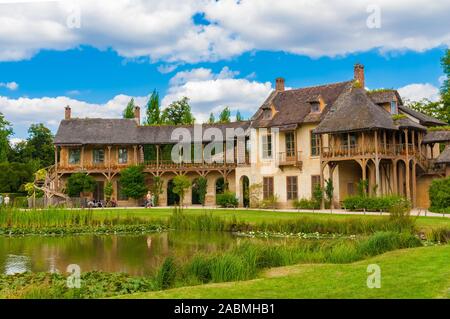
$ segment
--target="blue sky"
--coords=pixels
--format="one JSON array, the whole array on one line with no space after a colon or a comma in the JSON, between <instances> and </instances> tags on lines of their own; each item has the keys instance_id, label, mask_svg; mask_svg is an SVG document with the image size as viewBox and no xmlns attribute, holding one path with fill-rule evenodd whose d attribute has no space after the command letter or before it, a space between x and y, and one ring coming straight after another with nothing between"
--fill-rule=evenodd
<instances>
[{"instance_id":1,"label":"blue sky","mask_svg":"<svg viewBox=\"0 0 450 319\"><path fill-rule=\"evenodd\" d=\"M159 92L164 106L184 95L190 96L195 117L201 122L212 112L217 113L226 105L249 117L269 93L277 76L286 78L286 86L294 88L347 80L353 78L353 65L357 62L365 65L367 88L396 88L407 99L438 99L438 89L443 78L440 60L450 41L447 17L450 6L443 4L439 12L423 12L418 19L417 10L427 2L418 0L410 1L397 26L398 15L388 1L378 1L381 9L381 28L374 30L366 27L367 8L357 1L348 8L340 8L341 4L329 5L329 20L317 22L311 18L316 10L323 13L323 1L317 1L317 7L311 6L305 11L298 2L285 1L295 5L294 9L273 2L271 7L250 1L239 3L232 1L209 2L187 1L177 7L166 1L146 3L121 0L113 3L98 1L80 1L80 7L59 6L57 15L49 4L15 5L0 4L0 29L12 30L8 37L0 30L0 111L14 124L15 138L26 138L28 125L38 121L43 122L55 131L66 104L72 105L74 116L117 117L131 96L142 106L154 88ZM79 17L79 27L71 28L64 17ZM418 29L403 27L409 21L414 21ZM109 10L98 11L99 4L107 6ZM330 15L342 9L341 17ZM123 14L124 20L114 18L115 14ZM46 24L49 20L55 23L50 27ZM22 27L11 29L19 23Z\"/></svg>"}]
</instances>

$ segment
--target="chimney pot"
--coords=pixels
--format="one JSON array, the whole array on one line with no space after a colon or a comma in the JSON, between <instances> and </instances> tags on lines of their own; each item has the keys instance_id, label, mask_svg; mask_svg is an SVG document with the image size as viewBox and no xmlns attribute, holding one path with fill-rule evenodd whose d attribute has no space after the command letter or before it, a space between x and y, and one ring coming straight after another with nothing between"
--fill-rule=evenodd
<instances>
[{"instance_id":1,"label":"chimney pot","mask_svg":"<svg viewBox=\"0 0 450 319\"><path fill-rule=\"evenodd\" d=\"M139 126L140 124L140 108L139 106L135 106L134 111L134 116L135 120Z\"/></svg>"},{"instance_id":2,"label":"chimney pot","mask_svg":"<svg viewBox=\"0 0 450 319\"><path fill-rule=\"evenodd\" d=\"M365 89L365 78L364 69L364 65L357 63L354 66L354 80L357 81L362 89Z\"/></svg>"},{"instance_id":3,"label":"chimney pot","mask_svg":"<svg viewBox=\"0 0 450 319\"><path fill-rule=\"evenodd\" d=\"M276 91L284 91L285 89L285 79L281 77L277 77L279 78L276 78L275 82Z\"/></svg>"},{"instance_id":4,"label":"chimney pot","mask_svg":"<svg viewBox=\"0 0 450 319\"><path fill-rule=\"evenodd\" d=\"M68 104L65 108L65 120L67 120L71 119L71 108Z\"/></svg>"}]
</instances>

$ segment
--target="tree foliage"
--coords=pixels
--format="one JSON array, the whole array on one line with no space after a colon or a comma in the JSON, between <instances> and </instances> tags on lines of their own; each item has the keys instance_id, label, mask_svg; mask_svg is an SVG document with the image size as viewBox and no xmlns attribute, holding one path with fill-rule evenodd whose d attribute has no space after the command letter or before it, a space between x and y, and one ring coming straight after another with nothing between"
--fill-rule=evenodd
<instances>
[{"instance_id":1,"label":"tree foliage","mask_svg":"<svg viewBox=\"0 0 450 319\"><path fill-rule=\"evenodd\" d=\"M29 136L27 140L27 151L31 156L31 158L39 161L41 167L46 167L54 164L54 155L53 136L50 130L41 123L37 124L32 124L28 130Z\"/></svg>"},{"instance_id":2,"label":"tree foliage","mask_svg":"<svg viewBox=\"0 0 450 319\"><path fill-rule=\"evenodd\" d=\"M163 192L163 182L160 176L154 176L151 190L154 196L155 200L155 201L154 205L157 206L159 205L159 198L160 196Z\"/></svg>"},{"instance_id":3,"label":"tree foliage","mask_svg":"<svg viewBox=\"0 0 450 319\"><path fill-rule=\"evenodd\" d=\"M441 61L444 73L446 77L442 85L441 90L442 103L445 110L446 109L449 113L450 111L450 49L447 49L445 54ZM450 125L450 117L447 112L447 121Z\"/></svg>"},{"instance_id":4,"label":"tree foliage","mask_svg":"<svg viewBox=\"0 0 450 319\"><path fill-rule=\"evenodd\" d=\"M88 174L82 173L74 173L68 178L65 193L71 197L79 197L82 192L93 192L95 188L96 183L94 178Z\"/></svg>"},{"instance_id":5,"label":"tree foliage","mask_svg":"<svg viewBox=\"0 0 450 319\"><path fill-rule=\"evenodd\" d=\"M143 166L129 166L121 171L121 175L119 181L120 181L121 189L124 195L131 198L135 199L139 199L143 197L147 193L148 189L145 182L145 175L143 171Z\"/></svg>"},{"instance_id":6,"label":"tree foliage","mask_svg":"<svg viewBox=\"0 0 450 319\"><path fill-rule=\"evenodd\" d=\"M147 101L146 112L146 118L145 125L154 125L161 124L161 115L160 106L159 93L154 90L151 95L148 102Z\"/></svg>"},{"instance_id":7,"label":"tree foliage","mask_svg":"<svg viewBox=\"0 0 450 319\"><path fill-rule=\"evenodd\" d=\"M13 133L13 131L11 127L11 124L7 121L2 113L0 113L0 163L5 162L8 160L8 154L10 147L9 142L9 138Z\"/></svg>"},{"instance_id":8,"label":"tree foliage","mask_svg":"<svg viewBox=\"0 0 450 319\"><path fill-rule=\"evenodd\" d=\"M127 105L124 110L122 115L124 119L133 119L134 117L134 111L135 105L134 98L131 98L130 102Z\"/></svg>"},{"instance_id":9,"label":"tree foliage","mask_svg":"<svg viewBox=\"0 0 450 319\"><path fill-rule=\"evenodd\" d=\"M239 110L236 112L235 119L237 122L242 121L244 120Z\"/></svg>"},{"instance_id":10,"label":"tree foliage","mask_svg":"<svg viewBox=\"0 0 450 319\"><path fill-rule=\"evenodd\" d=\"M219 123L230 123L231 119L231 112L229 108L230 107L225 107L219 115Z\"/></svg>"},{"instance_id":11,"label":"tree foliage","mask_svg":"<svg viewBox=\"0 0 450 319\"><path fill-rule=\"evenodd\" d=\"M211 112L208 120L208 124L214 124L215 122L215 117L213 113Z\"/></svg>"},{"instance_id":12,"label":"tree foliage","mask_svg":"<svg viewBox=\"0 0 450 319\"><path fill-rule=\"evenodd\" d=\"M183 175L177 175L173 180L173 192L179 196L180 198L180 206L184 205L183 204L184 199L186 191L190 186L191 184L189 178Z\"/></svg>"},{"instance_id":13,"label":"tree foliage","mask_svg":"<svg viewBox=\"0 0 450 319\"><path fill-rule=\"evenodd\" d=\"M433 117L450 124L450 106L446 106L442 100L433 102L426 99L422 99L421 101L406 101L406 106L414 110Z\"/></svg>"},{"instance_id":14,"label":"tree foliage","mask_svg":"<svg viewBox=\"0 0 450 319\"><path fill-rule=\"evenodd\" d=\"M0 164L0 193L9 193L23 191L23 188L26 183L34 181L34 173L37 167L31 163L9 163L5 162Z\"/></svg>"},{"instance_id":15,"label":"tree foliage","mask_svg":"<svg viewBox=\"0 0 450 319\"><path fill-rule=\"evenodd\" d=\"M195 182L195 185L193 185L193 189L195 187L197 190L199 201L203 206L205 203L206 196L207 190L207 178L206 178L202 176L198 178L197 178Z\"/></svg>"},{"instance_id":16,"label":"tree foliage","mask_svg":"<svg viewBox=\"0 0 450 319\"><path fill-rule=\"evenodd\" d=\"M439 212L450 208L450 177L445 178L433 180L429 189L429 193L430 201L431 205L430 210L437 212Z\"/></svg>"},{"instance_id":17,"label":"tree foliage","mask_svg":"<svg viewBox=\"0 0 450 319\"><path fill-rule=\"evenodd\" d=\"M195 120L191 111L191 108L189 104L189 100L186 96L180 99L180 100L172 102L162 113L162 121L164 124L175 125L189 124L193 124Z\"/></svg>"}]
</instances>

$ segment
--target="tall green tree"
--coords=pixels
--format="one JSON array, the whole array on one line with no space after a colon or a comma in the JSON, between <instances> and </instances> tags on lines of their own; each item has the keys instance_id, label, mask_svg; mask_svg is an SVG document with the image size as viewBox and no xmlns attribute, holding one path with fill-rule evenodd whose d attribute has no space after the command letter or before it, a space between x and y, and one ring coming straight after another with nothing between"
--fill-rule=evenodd
<instances>
[{"instance_id":1,"label":"tall green tree","mask_svg":"<svg viewBox=\"0 0 450 319\"><path fill-rule=\"evenodd\" d=\"M123 114L122 114L124 119L133 119L134 117L134 111L135 105L134 98L131 98L130 102L128 103L123 112Z\"/></svg>"},{"instance_id":2,"label":"tall green tree","mask_svg":"<svg viewBox=\"0 0 450 319\"><path fill-rule=\"evenodd\" d=\"M93 192L95 188L96 183L95 179L91 176L85 173L75 173L70 175L70 176L67 180L67 184L65 192L71 197L79 197L82 192Z\"/></svg>"},{"instance_id":3,"label":"tall green tree","mask_svg":"<svg viewBox=\"0 0 450 319\"><path fill-rule=\"evenodd\" d=\"M2 113L0 113L0 163L9 161L8 160L8 155L10 148L9 142L9 138L13 133L13 131L10 123L7 121Z\"/></svg>"},{"instance_id":4,"label":"tall green tree","mask_svg":"<svg viewBox=\"0 0 450 319\"><path fill-rule=\"evenodd\" d=\"M40 162L40 167L46 167L54 164L54 155L53 136L50 130L41 123L37 124L32 124L28 130L29 136L27 140L27 144L26 148L28 148L27 153L31 155L31 158Z\"/></svg>"},{"instance_id":5,"label":"tall green tree","mask_svg":"<svg viewBox=\"0 0 450 319\"><path fill-rule=\"evenodd\" d=\"M450 106L446 106L444 100L433 102L426 99L422 99L421 101L406 102L406 106L414 110L433 117L438 119L449 124L450 124ZM444 96L441 97L444 98Z\"/></svg>"},{"instance_id":6,"label":"tall green tree","mask_svg":"<svg viewBox=\"0 0 450 319\"><path fill-rule=\"evenodd\" d=\"M180 100L172 102L162 113L162 122L165 124L176 125L189 124L193 124L195 120L191 111L191 108L189 104L189 100L186 96L180 99Z\"/></svg>"},{"instance_id":7,"label":"tall green tree","mask_svg":"<svg viewBox=\"0 0 450 319\"><path fill-rule=\"evenodd\" d=\"M213 113L211 112L208 120L208 124L214 124L215 122L215 118Z\"/></svg>"},{"instance_id":8,"label":"tall green tree","mask_svg":"<svg viewBox=\"0 0 450 319\"><path fill-rule=\"evenodd\" d=\"M446 77L441 88L441 94L443 107L449 112L450 112L450 49L447 49L445 54L441 61L444 73ZM450 125L450 116L448 116L447 121Z\"/></svg>"},{"instance_id":9,"label":"tall green tree","mask_svg":"<svg viewBox=\"0 0 450 319\"><path fill-rule=\"evenodd\" d=\"M180 199L180 204L179 202L180 208L183 204L184 198L187 190L191 185L189 178L184 175L177 175L173 180L173 192L178 195L179 195Z\"/></svg>"},{"instance_id":10,"label":"tall green tree","mask_svg":"<svg viewBox=\"0 0 450 319\"><path fill-rule=\"evenodd\" d=\"M231 112L229 108L230 107L225 107L222 111L219 116L219 123L230 123L231 121Z\"/></svg>"},{"instance_id":11,"label":"tall green tree","mask_svg":"<svg viewBox=\"0 0 450 319\"><path fill-rule=\"evenodd\" d=\"M160 106L159 93L154 90L151 95L148 102L147 101L146 112L146 116L145 125L152 125L161 124L161 115Z\"/></svg>"},{"instance_id":12,"label":"tall green tree","mask_svg":"<svg viewBox=\"0 0 450 319\"><path fill-rule=\"evenodd\" d=\"M119 180L123 194L128 197L135 199L139 199L143 197L147 193L148 189L145 182L145 175L143 171L143 166L129 166L121 171L120 175L121 175Z\"/></svg>"},{"instance_id":13,"label":"tall green tree","mask_svg":"<svg viewBox=\"0 0 450 319\"><path fill-rule=\"evenodd\" d=\"M235 119L235 120L239 122L239 121L243 121L243 118L239 110L236 112Z\"/></svg>"}]
</instances>

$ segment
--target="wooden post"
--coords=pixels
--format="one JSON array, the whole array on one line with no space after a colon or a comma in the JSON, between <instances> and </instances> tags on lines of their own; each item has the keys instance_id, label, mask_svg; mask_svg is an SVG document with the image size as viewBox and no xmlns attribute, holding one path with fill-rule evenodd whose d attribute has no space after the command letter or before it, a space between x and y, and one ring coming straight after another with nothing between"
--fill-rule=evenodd
<instances>
[{"instance_id":1,"label":"wooden post","mask_svg":"<svg viewBox=\"0 0 450 319\"><path fill-rule=\"evenodd\" d=\"M135 145L133 145L134 161L135 166L136 165L138 164L137 155L137 146Z\"/></svg>"},{"instance_id":2,"label":"wooden post","mask_svg":"<svg viewBox=\"0 0 450 319\"><path fill-rule=\"evenodd\" d=\"M81 151L81 158L80 163L81 161L80 165L81 163L81 169L85 168L84 167L84 146L82 146Z\"/></svg>"},{"instance_id":3,"label":"wooden post","mask_svg":"<svg viewBox=\"0 0 450 319\"><path fill-rule=\"evenodd\" d=\"M108 169L111 170L112 159L111 158L111 146L108 146Z\"/></svg>"},{"instance_id":4,"label":"wooden post","mask_svg":"<svg viewBox=\"0 0 450 319\"><path fill-rule=\"evenodd\" d=\"M394 193L395 195L399 195L398 186L397 166L397 162L393 160L393 183Z\"/></svg>"},{"instance_id":5,"label":"wooden post","mask_svg":"<svg viewBox=\"0 0 450 319\"><path fill-rule=\"evenodd\" d=\"M417 200L416 185L416 161L415 158L412 162L412 203L413 207L416 207L417 205Z\"/></svg>"},{"instance_id":6,"label":"wooden post","mask_svg":"<svg viewBox=\"0 0 450 319\"><path fill-rule=\"evenodd\" d=\"M387 143L386 130L383 131L384 139L384 153L386 156L387 152Z\"/></svg>"},{"instance_id":7,"label":"wooden post","mask_svg":"<svg viewBox=\"0 0 450 319\"><path fill-rule=\"evenodd\" d=\"M160 149L160 145L158 143L156 146L156 166L158 169L159 165Z\"/></svg>"},{"instance_id":8,"label":"wooden post","mask_svg":"<svg viewBox=\"0 0 450 319\"><path fill-rule=\"evenodd\" d=\"M405 162L406 166L406 177L405 175L406 182L405 180L406 186L406 196L408 200L411 200L411 196L410 177L409 158L409 149L408 142L409 144L408 135L408 130L406 129L404 130L405 138L405 143L406 147L405 148L406 158Z\"/></svg>"},{"instance_id":9,"label":"wooden post","mask_svg":"<svg viewBox=\"0 0 450 319\"><path fill-rule=\"evenodd\" d=\"M348 151L348 155L349 157L351 156L350 149L350 133L347 133L347 142L348 146L347 144Z\"/></svg>"},{"instance_id":10,"label":"wooden post","mask_svg":"<svg viewBox=\"0 0 450 319\"><path fill-rule=\"evenodd\" d=\"M365 155L365 134L363 130L362 135L362 144L361 149L362 151L362 155Z\"/></svg>"}]
</instances>

